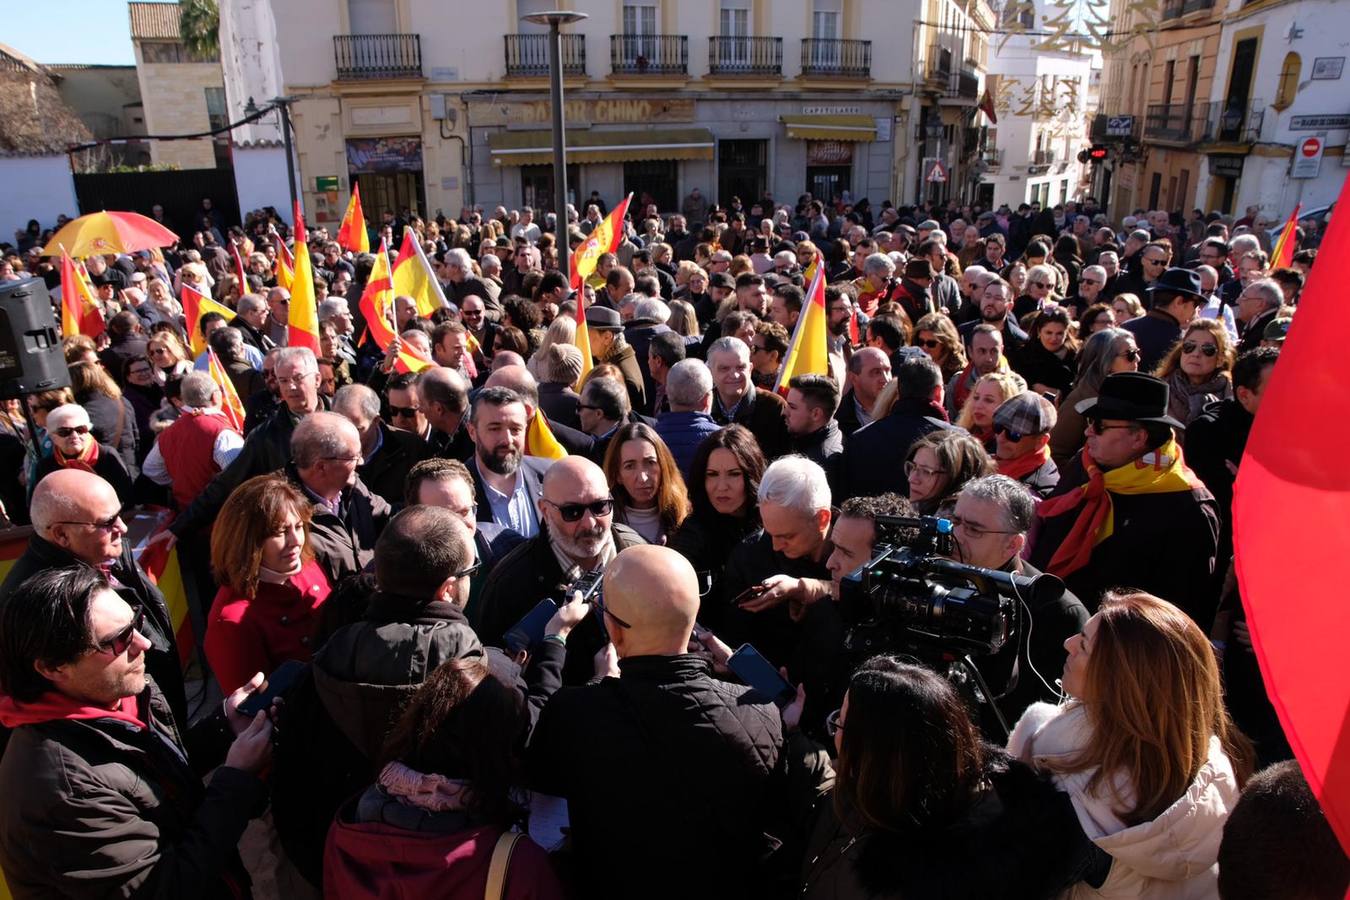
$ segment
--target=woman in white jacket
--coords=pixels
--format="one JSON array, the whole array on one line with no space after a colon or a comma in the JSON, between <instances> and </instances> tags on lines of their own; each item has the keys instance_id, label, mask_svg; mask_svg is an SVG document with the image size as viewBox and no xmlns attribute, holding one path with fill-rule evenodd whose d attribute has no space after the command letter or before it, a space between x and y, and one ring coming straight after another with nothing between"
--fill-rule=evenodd
<instances>
[{"instance_id":1,"label":"woman in white jacket","mask_svg":"<svg viewBox=\"0 0 1350 900\"><path fill-rule=\"evenodd\" d=\"M1071 898L1217 898L1217 855L1223 826L1252 767L1252 746L1234 726L1224 707L1218 665L1205 635L1188 616L1172 604L1146 593L1108 593L1080 635L1067 640L1062 689L1071 699L1062 705L1036 704L1027 710L1010 735L1009 753L1052 775L1059 789L1068 793L1085 833L1109 858L1109 863L1068 892Z\"/></svg>"}]
</instances>

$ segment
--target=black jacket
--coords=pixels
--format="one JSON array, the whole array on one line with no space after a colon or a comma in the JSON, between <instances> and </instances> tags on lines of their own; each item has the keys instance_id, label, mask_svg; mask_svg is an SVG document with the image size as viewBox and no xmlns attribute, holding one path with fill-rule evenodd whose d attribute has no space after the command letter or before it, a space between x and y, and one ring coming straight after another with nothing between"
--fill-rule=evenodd
<instances>
[{"instance_id":1,"label":"black jacket","mask_svg":"<svg viewBox=\"0 0 1350 900\"><path fill-rule=\"evenodd\" d=\"M799 670L797 657L802 626L790 620L788 603L760 612L747 612L734 605L733 600L745 589L774 575L783 574L799 577L829 580L831 576L825 564L831 551L826 547L818 564L809 558L791 559L774 550L772 537L761 530L746 538L733 549L727 560L718 595L707 597L700 611L700 621L733 647L747 641L776 666L785 666L795 673Z\"/></svg>"},{"instance_id":2,"label":"black jacket","mask_svg":"<svg viewBox=\"0 0 1350 900\"><path fill-rule=\"evenodd\" d=\"M1144 590L1179 606L1207 631L1216 606L1211 584L1215 566L1219 526L1218 510L1213 495L1202 485L1189 491L1135 495L1111 494L1114 522L1113 534L1094 547L1089 564L1069 575L1065 585L1094 612L1106 588L1127 586ZM1032 530L1030 563L1043 571L1075 522L1081 506L1048 520L1038 515ZM1088 483L1080 455L1068 463L1051 497L1063 495Z\"/></svg>"},{"instance_id":3,"label":"black jacket","mask_svg":"<svg viewBox=\"0 0 1350 900\"><path fill-rule=\"evenodd\" d=\"M688 896L691 866L716 875L718 896L759 896L755 864L766 852L763 810L772 799L783 746L778 710L749 688L713 679L707 662L690 656L644 656L621 660L621 677L559 691L545 707L530 743L528 758L532 787L568 799L580 896L591 898Z\"/></svg>"},{"instance_id":4,"label":"black jacket","mask_svg":"<svg viewBox=\"0 0 1350 900\"><path fill-rule=\"evenodd\" d=\"M802 455L821 466L825 471L831 487L837 492L838 476L837 468L844 451L843 433L834 419L830 419L824 427L808 435L790 437L790 452Z\"/></svg>"},{"instance_id":5,"label":"black jacket","mask_svg":"<svg viewBox=\"0 0 1350 900\"><path fill-rule=\"evenodd\" d=\"M219 713L193 732L212 731L211 741L194 741L194 747L205 751L190 761L176 721L151 679L137 702L137 717L150 726L142 730L118 719L56 719L15 728L0 766L0 866L15 898L128 896L171 899L189 897L211 900L249 896L249 878L236 849L250 818L260 812L267 790L256 776L222 765L203 786L202 773L222 760L230 737Z\"/></svg>"},{"instance_id":6,"label":"black jacket","mask_svg":"<svg viewBox=\"0 0 1350 900\"><path fill-rule=\"evenodd\" d=\"M566 385L543 382L539 384L539 408L550 421L560 423L574 429L581 429L577 407L579 395Z\"/></svg>"},{"instance_id":7,"label":"black jacket","mask_svg":"<svg viewBox=\"0 0 1350 900\"><path fill-rule=\"evenodd\" d=\"M93 466L93 474L98 475L111 485L124 506L134 503L133 490L134 475L130 474L124 461L114 448L105 443L99 442L99 457ZM38 463L34 472L34 484L62 467L53 453L42 458Z\"/></svg>"},{"instance_id":8,"label":"black jacket","mask_svg":"<svg viewBox=\"0 0 1350 900\"><path fill-rule=\"evenodd\" d=\"M1261 346L1264 336L1265 327L1278 316L1279 309L1271 309L1254 317L1251 322L1244 326L1237 350L1238 355Z\"/></svg>"},{"instance_id":9,"label":"black jacket","mask_svg":"<svg viewBox=\"0 0 1350 900\"><path fill-rule=\"evenodd\" d=\"M1017 479L1020 483L1024 485L1037 497L1042 499L1050 495L1059 482L1060 474L1058 466L1052 457L1046 460L1042 465L1032 472Z\"/></svg>"},{"instance_id":10,"label":"black jacket","mask_svg":"<svg viewBox=\"0 0 1350 900\"><path fill-rule=\"evenodd\" d=\"M852 497L892 492L908 497L908 481L902 465L910 446L920 437L935 430L953 428L950 423L931 414L936 410L925 400L901 399L896 401L888 415L860 429L851 436L839 463L840 477L840 500Z\"/></svg>"},{"instance_id":11,"label":"black jacket","mask_svg":"<svg viewBox=\"0 0 1350 900\"><path fill-rule=\"evenodd\" d=\"M1029 387L1038 384L1042 384L1056 391L1061 400L1071 391L1077 371L1077 352L1069 350L1063 359L1049 351L1038 340L1029 342L1010 361L1013 369L1025 379Z\"/></svg>"},{"instance_id":12,"label":"black jacket","mask_svg":"<svg viewBox=\"0 0 1350 900\"><path fill-rule=\"evenodd\" d=\"M188 722L188 715L182 668L171 614L162 593L136 562L129 537L124 537L122 554L110 569L117 593L132 607L146 610L144 635L153 644L146 654L146 671L155 681L168 703L177 722ZM7 598L29 577L45 570L82 564L80 559L35 533L30 536L26 550L13 564L0 586L0 599Z\"/></svg>"},{"instance_id":13,"label":"black jacket","mask_svg":"<svg viewBox=\"0 0 1350 900\"><path fill-rule=\"evenodd\" d=\"M312 515L308 539L309 545L332 585L336 585L346 578L363 570L372 560L376 540L391 516L391 505L369 491L358 475L353 485L344 488L339 500L339 513L334 513L326 504L312 500L293 464L288 464L286 472L293 485L312 502Z\"/></svg>"},{"instance_id":14,"label":"black jacket","mask_svg":"<svg viewBox=\"0 0 1350 900\"><path fill-rule=\"evenodd\" d=\"M375 455L358 468L358 475L372 493L382 498L393 507L403 504L406 478L413 466L433 455L430 446L415 434L388 427L382 420L377 426L382 431L382 442Z\"/></svg>"},{"instance_id":15,"label":"black jacket","mask_svg":"<svg viewBox=\"0 0 1350 900\"><path fill-rule=\"evenodd\" d=\"M668 539L667 546L684 556L694 568L699 578L701 595L710 598L720 596L720 582L728 559L733 550L747 537L761 528L756 506L747 517L739 518L714 512L702 513L696 509Z\"/></svg>"},{"instance_id":16,"label":"black jacket","mask_svg":"<svg viewBox=\"0 0 1350 900\"><path fill-rule=\"evenodd\" d=\"M1158 309L1151 309L1145 315L1128 321L1119 326L1133 334L1140 353L1138 368L1140 372L1152 372L1182 336L1183 331L1177 320L1165 311Z\"/></svg>"},{"instance_id":17,"label":"black jacket","mask_svg":"<svg viewBox=\"0 0 1350 900\"><path fill-rule=\"evenodd\" d=\"M739 424L750 430L755 437L767 461L771 461L789 452L790 439L783 416L784 401L781 396L761 388L753 388L753 392L747 391L732 417L728 417L715 390L713 396L712 418L720 425Z\"/></svg>"},{"instance_id":18,"label":"black jacket","mask_svg":"<svg viewBox=\"0 0 1350 900\"><path fill-rule=\"evenodd\" d=\"M862 428L863 424L859 418L854 392L851 388L843 396L834 417L844 438L851 438L853 434Z\"/></svg>"},{"instance_id":19,"label":"black jacket","mask_svg":"<svg viewBox=\"0 0 1350 900\"><path fill-rule=\"evenodd\" d=\"M1004 352L1005 356L1011 358L1017 355L1029 339L1028 335L1020 326L1010 308L1001 326ZM982 320L978 318L960 325L958 329L969 355L971 341L975 327L981 324Z\"/></svg>"},{"instance_id":20,"label":"black jacket","mask_svg":"<svg viewBox=\"0 0 1350 900\"><path fill-rule=\"evenodd\" d=\"M1205 406L1199 415L1190 422L1186 430L1185 458L1188 464L1214 496L1220 516L1225 522L1230 522L1235 475L1229 464L1235 468L1241 461L1255 418L1235 398L1215 401Z\"/></svg>"},{"instance_id":21,"label":"black jacket","mask_svg":"<svg viewBox=\"0 0 1350 900\"><path fill-rule=\"evenodd\" d=\"M100 393L85 393L76 398L76 402L85 409L90 419L92 435L101 443L108 445L121 459L133 481L139 474L137 450L139 442L143 439L139 433L135 408L125 396L115 399ZM143 440L152 441L152 436L146 435Z\"/></svg>"},{"instance_id":22,"label":"black jacket","mask_svg":"<svg viewBox=\"0 0 1350 900\"><path fill-rule=\"evenodd\" d=\"M941 827L912 826L896 832L867 829L860 834L840 824L831 799L822 801L802 870L802 896L808 900L860 900L878 898L965 900L1047 900L1079 880L1092 858L1092 847L1082 830L1068 797L1025 765L990 747L985 771L988 786L960 821Z\"/></svg>"}]
</instances>

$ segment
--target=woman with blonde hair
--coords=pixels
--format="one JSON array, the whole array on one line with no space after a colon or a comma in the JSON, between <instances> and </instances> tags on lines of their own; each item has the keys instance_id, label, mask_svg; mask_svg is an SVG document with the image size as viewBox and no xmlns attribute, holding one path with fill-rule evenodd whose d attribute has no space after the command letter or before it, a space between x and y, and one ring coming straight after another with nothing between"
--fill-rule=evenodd
<instances>
[{"instance_id":1,"label":"woman with blonde hair","mask_svg":"<svg viewBox=\"0 0 1350 900\"><path fill-rule=\"evenodd\" d=\"M1027 389L1025 380L1017 373L996 371L980 377L972 389L955 422L957 426L964 428L987 448L993 447L995 441L993 415L1002 403Z\"/></svg>"},{"instance_id":2,"label":"woman with blonde hair","mask_svg":"<svg viewBox=\"0 0 1350 900\"><path fill-rule=\"evenodd\" d=\"M152 372L156 384L162 387L167 381L180 379L184 375L193 370L193 363L189 356L189 352L175 332L167 330L161 330L152 334L146 342L146 357L152 365Z\"/></svg>"},{"instance_id":3,"label":"woman with blonde hair","mask_svg":"<svg viewBox=\"0 0 1350 900\"><path fill-rule=\"evenodd\" d=\"M560 315L555 317L546 328L538 348L530 357L527 363L527 367L537 380L543 381L544 369L544 351L554 344L562 343L575 345L577 324L575 318L570 315Z\"/></svg>"},{"instance_id":4,"label":"woman with blonde hair","mask_svg":"<svg viewBox=\"0 0 1350 900\"><path fill-rule=\"evenodd\" d=\"M940 369L944 383L950 382L953 377L965 369L967 365L964 344L956 327L950 317L943 313L934 312L922 316L914 326L911 344L922 348Z\"/></svg>"},{"instance_id":5,"label":"woman with blonde hair","mask_svg":"<svg viewBox=\"0 0 1350 900\"><path fill-rule=\"evenodd\" d=\"M1132 293L1126 292L1117 295L1112 300L1111 305L1116 324L1119 325L1125 322L1143 315L1145 311L1143 305L1138 296Z\"/></svg>"},{"instance_id":6,"label":"woman with blonde hair","mask_svg":"<svg viewBox=\"0 0 1350 900\"><path fill-rule=\"evenodd\" d=\"M1196 318L1186 329L1181 340L1172 348L1154 372L1155 376L1167 382L1169 387L1168 414L1184 424L1189 424L1208 403L1233 397L1232 370L1236 356L1235 350L1221 321L1209 318ZM1177 431L1177 441L1182 443L1185 432Z\"/></svg>"},{"instance_id":7,"label":"woman with blonde hair","mask_svg":"<svg viewBox=\"0 0 1350 900\"><path fill-rule=\"evenodd\" d=\"M1070 799L1088 838L1111 858L1110 868L1095 887L1081 882L1070 891L1070 898L1216 898L1217 856L1224 823L1252 769L1253 748L1227 715L1217 659L1205 633L1179 607L1144 592L1108 592L1080 634L1067 640L1062 685L1070 700L1059 706L1039 702L1029 708L1013 730L1007 749L1016 757L1047 774Z\"/></svg>"},{"instance_id":8,"label":"woman with blonde hair","mask_svg":"<svg viewBox=\"0 0 1350 900\"><path fill-rule=\"evenodd\" d=\"M603 468L614 499L614 520L635 530L650 544L664 544L689 515L691 507L686 487L674 458L659 435L646 423L629 423L620 427L614 435L605 454Z\"/></svg>"},{"instance_id":9,"label":"woman with blonde hair","mask_svg":"<svg viewBox=\"0 0 1350 900\"><path fill-rule=\"evenodd\" d=\"M700 333L696 312L692 304L684 300L677 299L671 301L669 305L671 314L666 324L672 330L684 337L697 337Z\"/></svg>"}]
</instances>

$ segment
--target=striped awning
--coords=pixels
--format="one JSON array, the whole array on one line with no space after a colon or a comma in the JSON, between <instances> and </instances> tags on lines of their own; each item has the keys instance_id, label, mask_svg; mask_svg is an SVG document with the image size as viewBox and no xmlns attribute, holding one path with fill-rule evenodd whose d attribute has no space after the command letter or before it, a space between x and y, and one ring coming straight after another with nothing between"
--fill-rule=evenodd
<instances>
[{"instance_id":1,"label":"striped awning","mask_svg":"<svg viewBox=\"0 0 1350 900\"><path fill-rule=\"evenodd\" d=\"M619 131L567 130L566 135L566 150L569 163L597 163L635 161L659 159L666 160L712 159L715 143L710 130L697 128L680 129L654 129L638 131ZM499 166L547 165L553 162L552 133L548 130L501 131L488 134L488 142L493 164Z\"/></svg>"},{"instance_id":2,"label":"striped awning","mask_svg":"<svg viewBox=\"0 0 1350 900\"><path fill-rule=\"evenodd\" d=\"M870 142L876 140L876 127L874 118L866 115L842 114L838 115L786 115L779 118L785 126L788 138L804 140L822 140L865 142Z\"/></svg>"}]
</instances>

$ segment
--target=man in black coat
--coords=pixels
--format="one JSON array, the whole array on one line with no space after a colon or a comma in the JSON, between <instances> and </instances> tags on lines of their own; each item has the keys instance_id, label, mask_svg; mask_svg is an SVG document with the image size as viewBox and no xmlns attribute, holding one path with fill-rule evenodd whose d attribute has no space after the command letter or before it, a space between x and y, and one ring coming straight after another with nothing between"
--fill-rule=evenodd
<instances>
[{"instance_id":1,"label":"man in black coat","mask_svg":"<svg viewBox=\"0 0 1350 900\"><path fill-rule=\"evenodd\" d=\"M689 563L668 547L633 547L621 553L606 571L603 608L597 609L612 640L613 654L600 682L559 691L544 708L529 747L528 764L532 787L568 799L579 892L587 897L671 896L674 873L687 871L692 860L716 875L720 895L755 896L764 886L757 864L768 850L764 810L776 790L783 790L784 742L777 709L755 690L713 678L708 663L686 653L699 604L697 576ZM692 800L693 791L717 799L717 815L707 816L707 805Z\"/></svg>"},{"instance_id":2,"label":"man in black coat","mask_svg":"<svg viewBox=\"0 0 1350 900\"><path fill-rule=\"evenodd\" d=\"M845 451L838 463L842 498L893 492L908 497L908 481L901 463L915 440L934 430L951 428L942 405L943 389L941 370L924 354L906 354L895 371L899 396L888 414L855 432L846 443Z\"/></svg>"},{"instance_id":3,"label":"man in black coat","mask_svg":"<svg viewBox=\"0 0 1350 900\"><path fill-rule=\"evenodd\" d=\"M713 376L712 418L720 425L741 424L754 434L766 459L772 460L788 452L789 440L786 423L783 417L784 399L779 395L753 386L750 375L750 351L744 342L734 337L717 338L708 348L707 365Z\"/></svg>"},{"instance_id":4,"label":"man in black coat","mask_svg":"<svg viewBox=\"0 0 1350 900\"><path fill-rule=\"evenodd\" d=\"M1150 306L1146 315L1125 322L1120 327L1132 333L1140 350L1139 371L1153 372L1174 345L1181 339L1184 330L1207 300L1203 292L1199 273L1188 269L1172 268L1163 273L1149 290Z\"/></svg>"},{"instance_id":5,"label":"man in black coat","mask_svg":"<svg viewBox=\"0 0 1350 900\"><path fill-rule=\"evenodd\" d=\"M1261 346L1266 326L1278 316L1283 300L1283 294L1279 284L1273 279L1261 279L1243 288L1237 300L1235 316L1241 327L1241 338L1237 349L1240 354Z\"/></svg>"},{"instance_id":6,"label":"man in black coat","mask_svg":"<svg viewBox=\"0 0 1350 900\"><path fill-rule=\"evenodd\" d=\"M1084 470L1083 454L1070 462L1054 491L1041 503L1032 532L1030 562L1038 569L1056 574L1091 610L1096 608L1105 589L1124 585L1147 591L1184 609L1205 630L1215 612L1212 587L1219 533L1219 512L1212 494L1182 460L1171 430L1181 425L1167 414L1168 388L1164 381L1139 372L1109 374L1096 398L1080 402L1078 409L1089 421L1086 455L1093 461L1092 471ZM1100 541L1089 525L1102 503L1109 503L1111 535Z\"/></svg>"},{"instance_id":7,"label":"man in black coat","mask_svg":"<svg viewBox=\"0 0 1350 900\"><path fill-rule=\"evenodd\" d=\"M416 464L434 455L428 443L410 432L388 427L379 416L380 402L374 391L364 385L354 384L341 387L333 399L333 410L349 419L355 427L360 437L363 461L357 468L358 477L372 493L382 498L392 506L402 503L407 475Z\"/></svg>"},{"instance_id":8,"label":"man in black coat","mask_svg":"<svg viewBox=\"0 0 1350 900\"><path fill-rule=\"evenodd\" d=\"M825 471L833 488L837 486L837 464L844 448L843 434L834 416L839 404L839 388L833 377L822 375L802 375L791 378L785 404L785 420L791 440L791 451L804 456L822 467Z\"/></svg>"},{"instance_id":9,"label":"man in black coat","mask_svg":"<svg viewBox=\"0 0 1350 900\"><path fill-rule=\"evenodd\" d=\"M958 329L969 353L973 334L977 325L985 323L999 329L1002 336L1005 355L1012 356L1017 354L1029 339L1027 334L1020 326L1013 312L1013 291L1011 285L1000 277L986 282L980 296L980 318L962 324Z\"/></svg>"}]
</instances>

